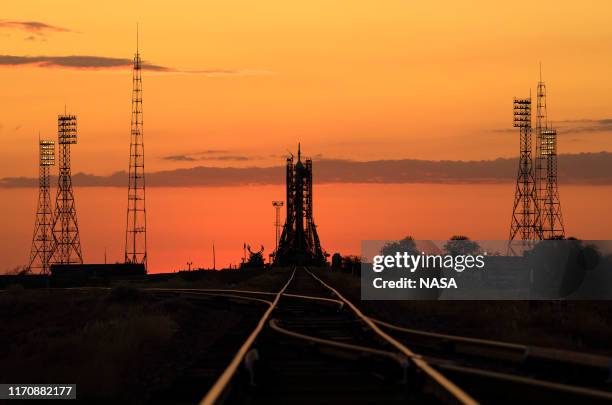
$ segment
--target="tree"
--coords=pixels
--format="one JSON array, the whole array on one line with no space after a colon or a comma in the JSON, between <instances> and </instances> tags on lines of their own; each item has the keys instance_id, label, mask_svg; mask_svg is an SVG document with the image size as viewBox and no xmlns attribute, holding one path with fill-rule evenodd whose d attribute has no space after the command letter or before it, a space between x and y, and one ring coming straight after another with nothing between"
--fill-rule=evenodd
<instances>
[{"instance_id":1,"label":"tree","mask_svg":"<svg viewBox=\"0 0 612 405\"><path fill-rule=\"evenodd\" d=\"M580 289L589 272L597 267L601 260L601 254L597 246L574 238L565 240L559 239L546 240L536 244L531 250L525 252L531 269L532 289L545 299L557 299L566 297Z\"/></svg>"},{"instance_id":2,"label":"tree","mask_svg":"<svg viewBox=\"0 0 612 405\"><path fill-rule=\"evenodd\" d=\"M470 240L468 236L462 235L453 235L448 242L444 245L444 249L446 253L453 256L464 255L474 255L479 254L481 250L480 245L476 242Z\"/></svg>"},{"instance_id":3,"label":"tree","mask_svg":"<svg viewBox=\"0 0 612 405\"><path fill-rule=\"evenodd\" d=\"M342 257L342 266L343 270L351 273L352 274L360 274L361 268L361 264L362 260L360 256L349 255Z\"/></svg>"},{"instance_id":4,"label":"tree","mask_svg":"<svg viewBox=\"0 0 612 405\"><path fill-rule=\"evenodd\" d=\"M342 265L342 257L340 253L334 253L332 257L331 263L331 267L333 270L337 270L341 269Z\"/></svg>"},{"instance_id":5,"label":"tree","mask_svg":"<svg viewBox=\"0 0 612 405\"><path fill-rule=\"evenodd\" d=\"M381 255L389 256L393 256L397 253L403 253L405 252L411 254L418 255L419 253L417 249L416 244L412 236L406 236L405 238L399 241L395 242L389 242L383 246L380 252Z\"/></svg>"}]
</instances>

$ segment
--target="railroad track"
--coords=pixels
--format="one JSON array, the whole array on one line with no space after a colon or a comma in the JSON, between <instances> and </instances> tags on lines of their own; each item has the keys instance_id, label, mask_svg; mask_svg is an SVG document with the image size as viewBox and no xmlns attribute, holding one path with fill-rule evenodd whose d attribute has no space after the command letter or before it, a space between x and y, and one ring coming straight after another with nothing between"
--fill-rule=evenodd
<instances>
[{"instance_id":1,"label":"railroad track","mask_svg":"<svg viewBox=\"0 0 612 405\"><path fill-rule=\"evenodd\" d=\"M277 295L258 326L244 343L230 364L200 404L231 403L318 403L441 402L471 404L476 403L471 397L403 345L389 336L343 298L332 298L333 292L304 268L294 271L289 281Z\"/></svg>"},{"instance_id":2,"label":"railroad track","mask_svg":"<svg viewBox=\"0 0 612 405\"><path fill-rule=\"evenodd\" d=\"M405 328L370 318L376 324L395 338L414 349L429 363L480 401L486 403L540 403L544 402L577 403L612 403L611 380L612 363L610 357L547 348L535 347L504 342L443 334Z\"/></svg>"},{"instance_id":3,"label":"railroad track","mask_svg":"<svg viewBox=\"0 0 612 405\"><path fill-rule=\"evenodd\" d=\"M298 271L277 297L275 308L268 318L268 328L261 328L241 361L250 353L250 364L242 369L236 366L216 390L211 390L201 403L269 403L281 400L301 403L394 402L398 401L475 403L475 399L484 403L524 403L561 402L598 403L612 401L612 396L603 384L596 387L571 385L564 381L550 381L537 378L531 374L551 375L549 361L563 366L556 373L575 383L568 375L580 375L583 382L592 383L594 372L600 382L606 369L602 363L603 357L539 349L530 354L526 346L433 333L404 328L366 317L337 291L305 269ZM422 369L434 371L438 381Z\"/></svg>"},{"instance_id":4,"label":"railroad track","mask_svg":"<svg viewBox=\"0 0 612 405\"><path fill-rule=\"evenodd\" d=\"M455 376L456 382L465 377L471 379L490 380L491 383L511 385L522 388L520 395L530 391L530 397L551 399L555 397L564 400L572 398L576 400L597 399L612 401L610 374L610 357L595 355L488 340L428 332L398 326L374 319L373 321L401 341L411 345L414 349L431 363L450 376Z\"/></svg>"},{"instance_id":5,"label":"railroad track","mask_svg":"<svg viewBox=\"0 0 612 405\"><path fill-rule=\"evenodd\" d=\"M198 403L206 391L215 384L218 378L228 367L228 362L234 355L237 348L244 344L246 330L257 323L257 317L266 311L273 303L267 298L275 293L228 290L220 290L206 289L201 291L197 289L156 289L146 289L151 294L158 296L174 296L178 295L203 305L203 310L212 307L226 308L230 307L234 310L252 314L253 321L251 325L231 330L225 334L203 353L194 353L193 358L190 365L182 370L170 381L159 381L164 384L153 391L151 396L146 402L152 404L191 404ZM214 328L214 325L202 325L207 328Z\"/></svg>"},{"instance_id":6,"label":"railroad track","mask_svg":"<svg viewBox=\"0 0 612 405\"><path fill-rule=\"evenodd\" d=\"M339 292L306 269L297 269L279 293L252 291L206 289L147 289L154 294L184 294L202 299L224 300L260 305L266 312L245 342L243 332L225 338L213 357L198 365L178 382L186 403L192 403L198 392L212 386L201 403L268 403L277 401L304 403L440 402L473 403L477 400L484 403L612 403L612 394L609 390L610 376L610 361L607 357L429 332L401 327L365 316Z\"/></svg>"}]
</instances>

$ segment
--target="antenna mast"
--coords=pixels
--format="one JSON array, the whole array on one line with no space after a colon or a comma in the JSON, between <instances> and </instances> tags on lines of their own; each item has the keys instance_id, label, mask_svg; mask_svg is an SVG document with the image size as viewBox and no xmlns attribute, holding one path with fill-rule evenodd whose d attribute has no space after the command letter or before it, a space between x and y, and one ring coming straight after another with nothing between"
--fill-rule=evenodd
<instances>
[{"instance_id":1,"label":"antenna mast","mask_svg":"<svg viewBox=\"0 0 612 405\"><path fill-rule=\"evenodd\" d=\"M535 176L536 184L537 206L536 223L539 239L555 239L564 238L565 234L558 190L557 173L557 130L548 124L547 115L546 86L542 78L541 63L540 66L540 78L538 83L537 100L536 141Z\"/></svg>"},{"instance_id":2,"label":"antenna mast","mask_svg":"<svg viewBox=\"0 0 612 405\"><path fill-rule=\"evenodd\" d=\"M136 52L134 56L133 72L132 108L131 119L128 199L127 220L125 242L125 263L142 263L147 269L146 224L145 183L144 156L143 129L141 60L139 50L139 37L137 24L136 43Z\"/></svg>"}]
</instances>

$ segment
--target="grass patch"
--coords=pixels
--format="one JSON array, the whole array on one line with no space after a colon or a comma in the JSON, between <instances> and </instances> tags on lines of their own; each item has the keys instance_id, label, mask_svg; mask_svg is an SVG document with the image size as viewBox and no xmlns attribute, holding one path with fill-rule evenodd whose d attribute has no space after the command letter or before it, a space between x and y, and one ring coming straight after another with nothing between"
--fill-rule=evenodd
<instances>
[{"instance_id":1,"label":"grass patch","mask_svg":"<svg viewBox=\"0 0 612 405\"><path fill-rule=\"evenodd\" d=\"M108 290L30 290L14 289L0 295L0 317L3 321L0 330L0 383L77 383L77 398L90 402L107 402L111 399L119 403L145 403L151 392L165 382L170 381L193 362L196 355L203 352L228 332L247 324L254 312L248 314L208 302L193 301L181 296L154 296L129 286L121 286Z\"/></svg>"}]
</instances>

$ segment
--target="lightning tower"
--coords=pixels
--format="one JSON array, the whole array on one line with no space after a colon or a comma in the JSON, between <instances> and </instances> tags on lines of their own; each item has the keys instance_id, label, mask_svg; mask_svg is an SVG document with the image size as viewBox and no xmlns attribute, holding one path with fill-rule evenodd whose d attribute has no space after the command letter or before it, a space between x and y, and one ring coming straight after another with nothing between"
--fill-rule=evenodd
<instances>
[{"instance_id":1,"label":"lightning tower","mask_svg":"<svg viewBox=\"0 0 612 405\"><path fill-rule=\"evenodd\" d=\"M533 240L538 238L538 232L536 220L537 210L536 191L534 175L532 163L532 142L531 111L531 98L525 99L514 99L513 105L514 115L513 126L519 129L520 147L520 153L519 164L509 239L511 241L518 238L524 240Z\"/></svg>"},{"instance_id":2,"label":"lightning tower","mask_svg":"<svg viewBox=\"0 0 612 405\"><path fill-rule=\"evenodd\" d=\"M546 86L542 79L540 66L540 77L537 88L536 144L535 173L537 202L536 225L540 239L555 239L564 238L565 234L558 190L557 175L557 131L549 125L547 118Z\"/></svg>"},{"instance_id":3,"label":"lightning tower","mask_svg":"<svg viewBox=\"0 0 612 405\"><path fill-rule=\"evenodd\" d=\"M70 156L71 145L77 143L77 119L75 115L66 114L58 116L58 131L59 165L58 185L52 231L53 237L53 243L51 259L51 264L83 264L75 203L72 185Z\"/></svg>"},{"instance_id":4,"label":"lightning tower","mask_svg":"<svg viewBox=\"0 0 612 405\"><path fill-rule=\"evenodd\" d=\"M542 234L542 239L565 239L565 233L559 195L557 177L557 133L555 128L547 128L542 131L541 137L542 147L541 152L546 158L547 163L546 168L546 186L543 197L539 199L540 221L540 226Z\"/></svg>"},{"instance_id":5,"label":"lightning tower","mask_svg":"<svg viewBox=\"0 0 612 405\"><path fill-rule=\"evenodd\" d=\"M133 62L133 77L130 146L127 219L125 241L125 262L143 264L147 268L146 223L145 182L144 157L143 128L141 60L138 44L138 30L137 33L137 44Z\"/></svg>"},{"instance_id":6,"label":"lightning tower","mask_svg":"<svg viewBox=\"0 0 612 405\"><path fill-rule=\"evenodd\" d=\"M52 234L53 218L51 206L50 187L50 168L55 165L55 145L52 140L39 140L39 193L37 210L28 268L29 270L38 269L41 274L49 274L50 261L52 252L53 238Z\"/></svg>"}]
</instances>

